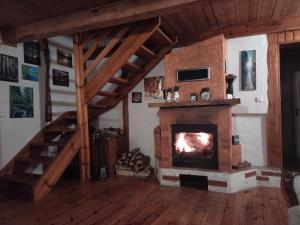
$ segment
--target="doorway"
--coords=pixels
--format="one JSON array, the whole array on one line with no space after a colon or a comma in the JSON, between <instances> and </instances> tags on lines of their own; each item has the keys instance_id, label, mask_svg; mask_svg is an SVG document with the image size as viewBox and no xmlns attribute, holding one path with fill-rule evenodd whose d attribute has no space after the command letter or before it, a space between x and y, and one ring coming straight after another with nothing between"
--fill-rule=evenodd
<instances>
[{"instance_id":1,"label":"doorway","mask_svg":"<svg viewBox=\"0 0 300 225\"><path fill-rule=\"evenodd\" d=\"M280 45L280 75L281 97L281 112L282 134L282 145L283 169L293 171L300 171L300 43L295 43L289 44Z\"/></svg>"}]
</instances>

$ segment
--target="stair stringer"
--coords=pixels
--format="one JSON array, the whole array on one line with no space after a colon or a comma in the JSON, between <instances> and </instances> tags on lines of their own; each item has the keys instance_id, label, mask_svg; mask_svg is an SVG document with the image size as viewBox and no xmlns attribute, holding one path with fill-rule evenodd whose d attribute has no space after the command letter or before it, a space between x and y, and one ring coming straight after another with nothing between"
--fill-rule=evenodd
<instances>
[{"instance_id":1,"label":"stair stringer","mask_svg":"<svg viewBox=\"0 0 300 225\"><path fill-rule=\"evenodd\" d=\"M64 143L64 147L55 159L50 165L44 173L43 173L32 187L31 189L31 193L27 193L31 200L35 201L40 199L46 196L51 190L67 167L76 154L80 148L80 140L79 136L81 132L77 129L72 135L69 140ZM0 180L2 176L9 175L14 173L14 168L16 160L23 157L28 157L31 152L31 144L36 143L43 142L45 135L45 130L57 126L61 126L65 117L69 116L74 114L74 112L66 112L63 114L54 121L44 127L23 147L6 165L0 172Z\"/></svg>"},{"instance_id":2,"label":"stair stringer","mask_svg":"<svg viewBox=\"0 0 300 225\"><path fill-rule=\"evenodd\" d=\"M33 186L32 191L32 201L36 201L46 196L51 190L57 182L63 173L74 157L79 151L81 147L80 140L80 130L77 130L72 136L63 149L56 158L47 169L45 173L41 176L37 183Z\"/></svg>"},{"instance_id":3,"label":"stair stringer","mask_svg":"<svg viewBox=\"0 0 300 225\"><path fill-rule=\"evenodd\" d=\"M147 65L144 72L140 74L134 76L134 79L131 80L130 85L127 86L121 89L121 88L116 89L116 93L117 92L122 89L122 94L117 98L112 99L112 101L107 100L109 99L104 99L98 102L96 105L107 105L111 106L109 108L101 109L97 109L89 108L89 119L94 119L98 117L112 109L118 105L131 90L157 65L158 65L160 61L164 58L164 56L172 50L176 43L176 40L173 45L169 46L163 47L155 59L151 60Z\"/></svg>"},{"instance_id":4,"label":"stair stringer","mask_svg":"<svg viewBox=\"0 0 300 225\"><path fill-rule=\"evenodd\" d=\"M85 90L86 102L89 102L93 97L97 95L97 92L101 90L105 84L109 83L109 81L117 71L121 69L125 65L128 60L139 48L155 31L160 25L160 20L158 19L155 21L148 22L145 24L140 24L135 27L131 33L118 48L109 59L90 81L85 85Z\"/></svg>"},{"instance_id":5,"label":"stair stringer","mask_svg":"<svg viewBox=\"0 0 300 225\"><path fill-rule=\"evenodd\" d=\"M13 173L14 165L16 159L21 157L25 157L29 155L30 153L30 147L31 143L35 143L40 142L43 140L44 136L44 130L50 126L60 123L60 122L66 115L70 113L71 112L66 112L60 116L55 120L41 129L42 130L38 131L36 135L29 141L27 143L9 162L0 170L0 176L1 176Z\"/></svg>"}]
</instances>

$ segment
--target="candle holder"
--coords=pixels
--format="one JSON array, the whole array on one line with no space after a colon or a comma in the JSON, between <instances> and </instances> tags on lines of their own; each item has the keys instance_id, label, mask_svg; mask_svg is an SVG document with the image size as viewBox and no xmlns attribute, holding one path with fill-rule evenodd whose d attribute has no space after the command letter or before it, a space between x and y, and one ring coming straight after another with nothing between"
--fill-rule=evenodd
<instances>
[{"instance_id":1,"label":"candle holder","mask_svg":"<svg viewBox=\"0 0 300 225\"><path fill-rule=\"evenodd\" d=\"M232 74L228 74L226 77L227 87L226 91L227 97L228 99L232 99L233 97L233 81L235 80L236 76Z\"/></svg>"}]
</instances>

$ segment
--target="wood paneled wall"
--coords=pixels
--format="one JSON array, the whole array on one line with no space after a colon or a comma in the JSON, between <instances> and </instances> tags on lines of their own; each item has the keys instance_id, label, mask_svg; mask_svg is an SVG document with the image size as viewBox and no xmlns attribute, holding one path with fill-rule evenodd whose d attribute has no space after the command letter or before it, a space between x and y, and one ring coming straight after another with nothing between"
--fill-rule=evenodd
<instances>
[{"instance_id":1,"label":"wood paneled wall","mask_svg":"<svg viewBox=\"0 0 300 225\"><path fill-rule=\"evenodd\" d=\"M281 44L286 44L291 43L300 42L300 30L285 31L287 32L272 33L267 35L268 43L268 101L269 103L268 107L267 120L267 160L268 166L273 167L277 167L282 168L282 136L281 113L281 101L280 78L280 55L279 48Z\"/></svg>"}]
</instances>

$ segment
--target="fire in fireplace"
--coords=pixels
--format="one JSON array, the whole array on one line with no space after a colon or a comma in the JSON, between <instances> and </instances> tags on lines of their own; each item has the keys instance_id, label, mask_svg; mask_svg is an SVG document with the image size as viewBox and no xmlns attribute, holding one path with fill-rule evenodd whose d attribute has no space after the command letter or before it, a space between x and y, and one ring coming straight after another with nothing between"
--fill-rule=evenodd
<instances>
[{"instance_id":1,"label":"fire in fireplace","mask_svg":"<svg viewBox=\"0 0 300 225\"><path fill-rule=\"evenodd\" d=\"M217 126L213 124L176 124L172 126L172 152L173 166L178 167L203 168L210 169L218 169L218 153L217 130Z\"/></svg>"}]
</instances>

